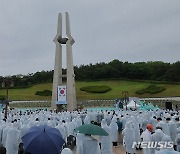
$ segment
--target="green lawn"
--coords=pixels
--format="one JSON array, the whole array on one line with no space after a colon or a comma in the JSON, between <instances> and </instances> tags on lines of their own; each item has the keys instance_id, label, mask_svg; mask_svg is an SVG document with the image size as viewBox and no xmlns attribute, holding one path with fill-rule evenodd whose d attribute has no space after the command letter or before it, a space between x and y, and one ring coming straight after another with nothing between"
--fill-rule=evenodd
<instances>
[{"instance_id":1,"label":"green lawn","mask_svg":"<svg viewBox=\"0 0 180 154\"><path fill-rule=\"evenodd\" d=\"M123 90L127 90L129 92L128 96L151 97L165 97L176 96L180 96L180 84L172 84L174 85L168 84L155 84L158 85L165 86L166 90L160 93L154 94L149 94L137 95L135 92L150 85L151 85L151 83L143 82L137 82L121 80L109 80L107 81L94 81L89 82L77 81L76 84L77 99L81 100L92 99L113 99L123 97L122 92ZM39 96L35 95L35 92L38 91L46 90L51 90L52 86L52 83L46 83L44 84L38 84L33 86L29 88L19 89L10 89L9 92L9 99L14 100L50 100L52 96ZM95 93L89 93L81 91L80 90L81 87L86 86L98 86L101 85L106 85L112 88L112 90L106 93L99 94ZM5 90L0 90L0 95L5 95Z\"/></svg>"}]
</instances>

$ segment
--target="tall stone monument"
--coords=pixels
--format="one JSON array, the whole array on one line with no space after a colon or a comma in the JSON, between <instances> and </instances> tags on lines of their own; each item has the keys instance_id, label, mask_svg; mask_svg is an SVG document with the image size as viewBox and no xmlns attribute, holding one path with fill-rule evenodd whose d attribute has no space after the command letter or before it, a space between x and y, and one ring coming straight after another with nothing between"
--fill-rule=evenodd
<instances>
[{"instance_id":1,"label":"tall stone monument","mask_svg":"<svg viewBox=\"0 0 180 154\"><path fill-rule=\"evenodd\" d=\"M53 109L57 109L58 94L58 86L59 86L63 85L62 80L62 78L66 78L67 80L66 84L67 110L70 111L76 109L77 105L76 97L75 84L75 77L73 63L72 46L75 42L71 35L70 26L69 15L66 11L65 16L66 14L66 33L67 37L63 37L62 34L62 14L60 13L58 17L58 23L57 34L54 40L54 41L56 45L55 62L54 67L53 86L52 89L52 97L51 108ZM67 68L66 74L62 74L62 60L63 62L62 55L62 45L64 45L66 46Z\"/></svg>"}]
</instances>

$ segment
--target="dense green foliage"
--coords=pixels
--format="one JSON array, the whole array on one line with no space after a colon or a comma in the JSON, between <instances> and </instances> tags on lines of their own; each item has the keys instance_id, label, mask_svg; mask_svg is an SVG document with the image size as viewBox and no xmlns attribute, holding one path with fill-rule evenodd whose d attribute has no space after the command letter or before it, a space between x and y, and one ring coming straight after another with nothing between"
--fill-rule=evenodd
<instances>
[{"instance_id":1,"label":"dense green foliage","mask_svg":"<svg viewBox=\"0 0 180 154\"><path fill-rule=\"evenodd\" d=\"M35 84L40 83L45 83L52 82L53 75L53 71L40 71L42 72L37 72L33 74L32 73L27 75L23 75L19 74L17 75L13 75L9 77L4 77L0 76L0 83L4 80L10 80L14 82L14 87L10 88L13 89L17 87L18 88L27 88Z\"/></svg>"},{"instance_id":2,"label":"dense green foliage","mask_svg":"<svg viewBox=\"0 0 180 154\"><path fill-rule=\"evenodd\" d=\"M124 62L118 60L114 60L108 63L103 63L105 62L99 63L86 65L76 66L74 67L76 80L82 81L83 80L90 80L92 81L106 79L120 79L141 80L147 80L171 82L180 82L180 61L170 64L172 63L167 63L159 61L151 62L138 62L134 63ZM53 76L53 72L52 70L50 71L45 71L37 72L33 74L23 75L14 75L10 77L7 77L14 81L15 87L25 87L41 83L47 83L52 82ZM0 83L6 78L4 77L0 76ZM67 70L63 69L63 74L65 74Z\"/></svg>"},{"instance_id":3,"label":"dense green foliage","mask_svg":"<svg viewBox=\"0 0 180 154\"><path fill-rule=\"evenodd\" d=\"M6 96L4 95L0 95L0 103L3 104L7 102L4 100L6 100Z\"/></svg>"},{"instance_id":4,"label":"dense green foliage","mask_svg":"<svg viewBox=\"0 0 180 154\"><path fill-rule=\"evenodd\" d=\"M91 65L82 65L79 67L75 67L75 72L77 81L78 80L84 80L89 79L94 80L98 79L119 78L132 79L145 80L166 81L175 82L179 82L180 80L180 63L179 61L175 63L171 64L158 61L152 62L138 62L134 63L124 62L124 63L118 60L114 60L108 63L98 63L94 65L90 64Z\"/></svg>"},{"instance_id":5,"label":"dense green foliage","mask_svg":"<svg viewBox=\"0 0 180 154\"><path fill-rule=\"evenodd\" d=\"M52 96L52 91L48 90L44 90L42 91L38 91L34 94L36 95L41 96Z\"/></svg>"},{"instance_id":6,"label":"dense green foliage","mask_svg":"<svg viewBox=\"0 0 180 154\"><path fill-rule=\"evenodd\" d=\"M4 95L0 95L0 101L2 101L6 99L6 96Z\"/></svg>"},{"instance_id":7,"label":"dense green foliage","mask_svg":"<svg viewBox=\"0 0 180 154\"><path fill-rule=\"evenodd\" d=\"M108 86L84 86L86 87L81 87L80 90L83 91L93 93L105 93L111 90L113 90Z\"/></svg>"},{"instance_id":8,"label":"dense green foliage","mask_svg":"<svg viewBox=\"0 0 180 154\"><path fill-rule=\"evenodd\" d=\"M166 90L166 88L162 86L152 85L147 86L149 87L139 90L136 91L136 94L146 94L144 93L154 94L159 93L165 90Z\"/></svg>"}]
</instances>

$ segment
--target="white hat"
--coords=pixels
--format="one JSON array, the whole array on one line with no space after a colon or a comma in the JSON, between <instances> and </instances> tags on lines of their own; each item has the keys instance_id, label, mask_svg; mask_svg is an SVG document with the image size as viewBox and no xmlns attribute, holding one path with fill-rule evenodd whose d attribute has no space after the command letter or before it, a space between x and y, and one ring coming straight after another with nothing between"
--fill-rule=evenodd
<instances>
[{"instance_id":1,"label":"white hat","mask_svg":"<svg viewBox=\"0 0 180 154\"><path fill-rule=\"evenodd\" d=\"M72 154L74 153L70 150L72 149L66 148L64 148L61 153L62 154Z\"/></svg>"}]
</instances>

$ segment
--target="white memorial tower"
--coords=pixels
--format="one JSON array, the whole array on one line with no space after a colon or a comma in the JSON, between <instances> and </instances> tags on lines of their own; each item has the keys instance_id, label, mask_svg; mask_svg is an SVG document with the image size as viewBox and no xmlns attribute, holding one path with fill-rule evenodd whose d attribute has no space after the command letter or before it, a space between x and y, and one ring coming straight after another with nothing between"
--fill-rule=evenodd
<instances>
[{"instance_id":1,"label":"white memorial tower","mask_svg":"<svg viewBox=\"0 0 180 154\"><path fill-rule=\"evenodd\" d=\"M67 102L67 109L68 111L72 111L77 108L76 94L75 87L75 78L73 62L72 47L72 46L74 43L75 42L71 35L70 26L69 15L66 11L65 16L66 14L66 33L67 37L63 37L62 34L62 14L60 13L58 17L58 23L57 34L54 40L54 41L56 45L55 62L54 67L53 86L52 89L52 97L51 108L53 109L57 109L59 102L61 102L61 97L57 96L60 95L59 92L58 88L61 87L65 87L63 90L65 90L65 93L64 92L64 91L61 93L65 94L63 95L63 100L67 100L62 104L66 104ZM66 47L67 67L66 74L62 74L62 60L63 62L62 55L62 45L65 45ZM62 82L62 78L66 78L66 84L63 84Z\"/></svg>"}]
</instances>

